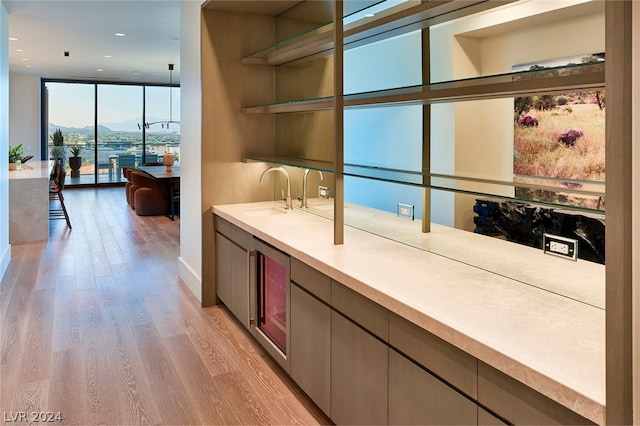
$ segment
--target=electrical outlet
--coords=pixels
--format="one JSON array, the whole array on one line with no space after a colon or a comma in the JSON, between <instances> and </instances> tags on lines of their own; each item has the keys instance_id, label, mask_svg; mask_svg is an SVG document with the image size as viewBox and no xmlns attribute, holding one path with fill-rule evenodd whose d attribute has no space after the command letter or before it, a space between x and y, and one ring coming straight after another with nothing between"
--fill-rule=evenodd
<instances>
[{"instance_id":1,"label":"electrical outlet","mask_svg":"<svg viewBox=\"0 0 640 426\"><path fill-rule=\"evenodd\" d=\"M569 258L575 261L578 259L578 240L549 234L543 234L543 247L544 253L551 254L562 257Z\"/></svg>"},{"instance_id":2,"label":"electrical outlet","mask_svg":"<svg viewBox=\"0 0 640 426\"><path fill-rule=\"evenodd\" d=\"M403 203L397 203L397 216L403 218L410 220L414 220L414 206L409 204Z\"/></svg>"},{"instance_id":3,"label":"electrical outlet","mask_svg":"<svg viewBox=\"0 0 640 426\"><path fill-rule=\"evenodd\" d=\"M330 199L329 189L328 187L318 185L318 198Z\"/></svg>"}]
</instances>

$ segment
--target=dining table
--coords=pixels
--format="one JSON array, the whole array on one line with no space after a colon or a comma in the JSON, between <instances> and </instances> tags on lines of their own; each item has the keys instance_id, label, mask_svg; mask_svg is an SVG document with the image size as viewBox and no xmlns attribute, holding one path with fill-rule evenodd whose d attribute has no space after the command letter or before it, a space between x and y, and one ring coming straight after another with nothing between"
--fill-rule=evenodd
<instances>
[{"instance_id":1,"label":"dining table","mask_svg":"<svg viewBox=\"0 0 640 426\"><path fill-rule=\"evenodd\" d=\"M178 200L179 202L179 190L176 190L176 186L179 188L180 174L180 166L176 165L169 167L165 165L156 165L152 166L140 166L135 169L141 171L156 179L162 181L166 181L169 195L169 212L168 216L171 220L175 220L175 205Z\"/></svg>"}]
</instances>

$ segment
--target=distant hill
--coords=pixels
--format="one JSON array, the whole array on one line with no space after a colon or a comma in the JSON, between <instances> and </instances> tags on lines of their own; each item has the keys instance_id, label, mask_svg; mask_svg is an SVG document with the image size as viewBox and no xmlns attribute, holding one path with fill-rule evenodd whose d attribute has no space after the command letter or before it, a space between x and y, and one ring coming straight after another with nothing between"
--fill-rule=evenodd
<instances>
[{"instance_id":1,"label":"distant hill","mask_svg":"<svg viewBox=\"0 0 640 426\"><path fill-rule=\"evenodd\" d=\"M141 124L139 119L125 120L127 121L107 123L100 125L98 129L100 133L107 132L137 132L141 129L137 125ZM63 133L68 132L80 133L93 130L93 126L89 125L80 128L78 127L67 127L49 123L49 134L53 133L58 127ZM169 132L173 133L178 132L179 134L180 126L178 125L172 125L170 129L164 128L159 124L153 126L149 131L154 132ZM159 119L155 117L148 117L146 121L150 123L167 119Z\"/></svg>"},{"instance_id":2,"label":"distant hill","mask_svg":"<svg viewBox=\"0 0 640 426\"><path fill-rule=\"evenodd\" d=\"M93 129L93 126L85 126L81 128L77 127L68 127L57 125L53 123L49 123L49 134L53 133L56 129L60 129L63 133L68 132L72 132L76 133L90 131ZM98 127L100 132L105 132L114 131L110 128L102 125Z\"/></svg>"}]
</instances>

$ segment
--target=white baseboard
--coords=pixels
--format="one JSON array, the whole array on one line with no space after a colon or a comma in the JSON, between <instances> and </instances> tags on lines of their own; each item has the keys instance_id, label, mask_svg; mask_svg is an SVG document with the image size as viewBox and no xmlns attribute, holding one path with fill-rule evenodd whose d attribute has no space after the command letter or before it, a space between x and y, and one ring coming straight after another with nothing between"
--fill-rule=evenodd
<instances>
[{"instance_id":1,"label":"white baseboard","mask_svg":"<svg viewBox=\"0 0 640 426\"><path fill-rule=\"evenodd\" d=\"M11 246L9 243L4 249L0 257L0 279L4 276L4 272L5 273L11 259Z\"/></svg>"},{"instance_id":2,"label":"white baseboard","mask_svg":"<svg viewBox=\"0 0 640 426\"><path fill-rule=\"evenodd\" d=\"M202 302L202 282L200 277L185 263L181 257L179 257L178 268L179 277L187 286L199 301Z\"/></svg>"}]
</instances>

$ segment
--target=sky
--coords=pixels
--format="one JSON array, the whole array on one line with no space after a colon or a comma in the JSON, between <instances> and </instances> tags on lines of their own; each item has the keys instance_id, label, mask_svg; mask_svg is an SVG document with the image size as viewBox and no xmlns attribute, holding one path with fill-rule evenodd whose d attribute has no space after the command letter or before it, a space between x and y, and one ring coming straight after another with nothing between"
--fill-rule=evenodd
<instances>
[{"instance_id":1,"label":"sky","mask_svg":"<svg viewBox=\"0 0 640 426\"><path fill-rule=\"evenodd\" d=\"M68 127L79 127L92 126L94 122L95 84L47 82L49 105L49 122L59 126ZM142 122L143 87L131 85L98 84L98 99L99 123L104 125L129 121ZM180 88L173 88L170 95L168 87L148 86L146 90L146 121L169 120L170 116L175 121L180 121ZM174 106L170 110L170 97Z\"/></svg>"}]
</instances>

